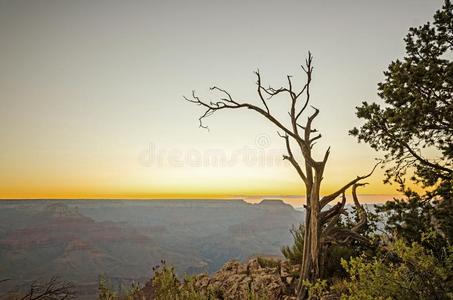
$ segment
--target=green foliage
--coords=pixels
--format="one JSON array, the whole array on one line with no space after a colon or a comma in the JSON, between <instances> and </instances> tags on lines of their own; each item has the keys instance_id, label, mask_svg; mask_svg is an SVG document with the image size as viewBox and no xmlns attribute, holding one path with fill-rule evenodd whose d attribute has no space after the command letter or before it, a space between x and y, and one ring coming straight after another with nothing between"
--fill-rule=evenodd
<instances>
[{"instance_id":1,"label":"green foliage","mask_svg":"<svg viewBox=\"0 0 453 300\"><path fill-rule=\"evenodd\" d=\"M348 259L361 253L360 250L344 246L337 245L333 245L328 248L322 274L324 279L329 279L329 281L338 278L342 278L346 276L346 272L341 265L341 261L344 259Z\"/></svg>"},{"instance_id":2,"label":"green foliage","mask_svg":"<svg viewBox=\"0 0 453 300\"><path fill-rule=\"evenodd\" d=\"M179 295L179 287L180 283L175 274L174 269L163 264L164 265L154 268L155 272L152 280L152 284L154 291L155 298L161 300L169 300L176 299Z\"/></svg>"},{"instance_id":3,"label":"green foliage","mask_svg":"<svg viewBox=\"0 0 453 300\"><path fill-rule=\"evenodd\" d=\"M104 276L100 276L99 281L98 290L98 294L99 300L115 300L118 298L117 297L116 293L112 292L110 288L107 285L107 284L106 280Z\"/></svg>"},{"instance_id":4,"label":"green foliage","mask_svg":"<svg viewBox=\"0 0 453 300\"><path fill-rule=\"evenodd\" d=\"M453 267L452 263L453 253L453 249L450 247L445 250L448 257L446 265L439 262L439 260L428 252L420 245L416 243L408 244L401 239L390 244L385 252L381 255L370 260L364 257L360 257L352 258L349 262L343 259L342 264L348 274L348 279L336 285L335 289L342 293L342 299L356 300L369 299L376 299L380 300L395 299L409 300L418 299L453 299L453 286L452 277Z\"/></svg>"},{"instance_id":5,"label":"green foliage","mask_svg":"<svg viewBox=\"0 0 453 300\"><path fill-rule=\"evenodd\" d=\"M141 296L141 288L140 284L134 282L126 291L120 294L115 292L110 288L108 283L104 276L100 276L99 280L98 291L98 300L132 300L141 299L140 294Z\"/></svg>"},{"instance_id":6,"label":"green foliage","mask_svg":"<svg viewBox=\"0 0 453 300\"><path fill-rule=\"evenodd\" d=\"M314 283L312 283L306 280L303 281L303 286L307 287L308 293L308 299L313 300L317 300L322 299L322 297L328 290L327 280L319 280L319 279Z\"/></svg>"},{"instance_id":7,"label":"green foliage","mask_svg":"<svg viewBox=\"0 0 453 300\"><path fill-rule=\"evenodd\" d=\"M399 199L394 199L394 201L389 201L382 206L377 206L377 211L385 216L386 222L385 228L389 232L403 239L409 243L417 242L438 257L443 253L443 249L449 245L452 236L444 234L443 225L437 220L444 220L449 218L449 216L439 217L439 212L442 212L432 202L424 200L421 196L415 193L407 192L407 199L403 200ZM436 233L430 235L430 238L426 238L426 233Z\"/></svg>"},{"instance_id":8,"label":"green foliage","mask_svg":"<svg viewBox=\"0 0 453 300\"><path fill-rule=\"evenodd\" d=\"M273 259L271 259L263 257L257 257L257 261L260 266L264 268L276 268L280 266L279 262Z\"/></svg>"},{"instance_id":9,"label":"green foliage","mask_svg":"<svg viewBox=\"0 0 453 300\"><path fill-rule=\"evenodd\" d=\"M385 151L387 159L397 162L387 172L387 176L399 179L411 167L415 167L415 173L414 180L422 183L426 186L433 186L441 180L450 187L449 195L451 196L451 190L453 150L453 63L447 57L452 54L453 46L453 6L446 0L444 7L434 15L434 24L429 23L416 28L410 28L409 32L405 39L406 45L406 55L402 61L398 60L391 63L385 74L385 81L378 85L379 95L385 104L382 108L379 104L363 102L362 106L357 108L357 116L366 121L360 129L354 128L350 133L358 137L359 141L363 141L369 144L373 149ZM438 149L439 158L434 161L430 161L421 156L419 151L424 148Z\"/></svg>"},{"instance_id":10,"label":"green foliage","mask_svg":"<svg viewBox=\"0 0 453 300\"><path fill-rule=\"evenodd\" d=\"M291 264L292 264L296 265L301 263L302 261L303 254L304 236L304 227L303 225L299 225L299 227L294 227L290 229L290 232L293 237L293 241L294 241L293 245L289 246L282 246L281 251L285 258L289 260Z\"/></svg>"},{"instance_id":11,"label":"green foliage","mask_svg":"<svg viewBox=\"0 0 453 300\"><path fill-rule=\"evenodd\" d=\"M366 122L359 128L355 128L349 132L373 148L384 152L387 163L387 183L393 178L400 186L402 191L407 192L409 198L415 194L406 188L406 175L413 174L410 179L414 182L426 187L432 187L431 191L426 193L424 201L436 202L441 224L447 235L452 236L453 174L453 63L450 59L453 52L453 6L446 0L444 6L434 16L434 22L410 29L405 39L406 45L406 55L403 59L392 62L385 73L385 80L378 85L378 94L385 105L364 102L357 110L357 116ZM430 159L424 156L423 149L436 154Z\"/></svg>"},{"instance_id":12,"label":"green foliage","mask_svg":"<svg viewBox=\"0 0 453 300\"><path fill-rule=\"evenodd\" d=\"M126 292L122 299L127 300L134 300L141 299L140 294L141 296L141 288L142 288L140 284L134 282L129 288Z\"/></svg>"}]
</instances>

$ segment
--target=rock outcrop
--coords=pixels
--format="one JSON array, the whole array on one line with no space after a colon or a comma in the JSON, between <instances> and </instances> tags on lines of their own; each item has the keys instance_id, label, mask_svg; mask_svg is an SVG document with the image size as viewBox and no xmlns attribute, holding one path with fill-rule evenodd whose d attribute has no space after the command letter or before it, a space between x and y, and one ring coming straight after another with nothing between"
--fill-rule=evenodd
<instances>
[{"instance_id":1,"label":"rock outcrop","mask_svg":"<svg viewBox=\"0 0 453 300\"><path fill-rule=\"evenodd\" d=\"M201 293L214 295L218 299L231 300L255 298L252 299L285 300L290 300L297 299L292 295L296 282L295 278L298 273L298 267L290 265L288 261L279 258L265 257L258 257L250 259L247 263L242 263L238 261L229 261L218 271L210 276L206 273L197 275L192 278L191 282L196 291ZM148 283L143 290L146 299L153 299L153 291L151 283Z\"/></svg>"}]
</instances>

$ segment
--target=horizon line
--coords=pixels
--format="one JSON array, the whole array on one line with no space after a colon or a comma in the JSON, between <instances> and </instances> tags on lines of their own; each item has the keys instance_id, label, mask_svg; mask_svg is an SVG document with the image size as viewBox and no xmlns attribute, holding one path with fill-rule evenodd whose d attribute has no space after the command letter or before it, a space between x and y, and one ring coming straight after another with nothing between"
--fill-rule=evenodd
<instances>
[{"instance_id":1,"label":"horizon line","mask_svg":"<svg viewBox=\"0 0 453 300\"><path fill-rule=\"evenodd\" d=\"M248 199L265 198L274 198L276 201L279 198L306 198L306 195L228 195L222 196L218 195L194 196L186 196L170 195L166 196L165 195L157 197L102 197L98 196L90 197L52 197L54 196L46 197L0 197L0 201L3 200L209 200L207 199L216 200L221 200L219 199L228 200ZM381 196L385 197L394 196L405 196L402 194L378 194L374 193L372 194L358 194L358 196Z\"/></svg>"}]
</instances>

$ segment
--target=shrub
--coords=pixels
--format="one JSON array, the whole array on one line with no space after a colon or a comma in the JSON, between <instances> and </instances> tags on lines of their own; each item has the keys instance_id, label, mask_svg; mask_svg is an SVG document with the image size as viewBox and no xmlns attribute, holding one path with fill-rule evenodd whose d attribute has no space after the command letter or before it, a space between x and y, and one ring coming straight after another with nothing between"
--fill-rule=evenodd
<instances>
[{"instance_id":1,"label":"shrub","mask_svg":"<svg viewBox=\"0 0 453 300\"><path fill-rule=\"evenodd\" d=\"M428 252L423 247L416 243L408 244L401 240L397 240L389 245L386 252L381 255L368 261L364 256L349 259L350 261L343 260L342 264L348 274L349 278L341 283L336 285L336 290L342 294L342 299L354 300L371 299L383 300L392 299L412 300L417 299L453 299L453 284L452 280L453 268L453 247L445 248L447 259L443 262Z\"/></svg>"}]
</instances>

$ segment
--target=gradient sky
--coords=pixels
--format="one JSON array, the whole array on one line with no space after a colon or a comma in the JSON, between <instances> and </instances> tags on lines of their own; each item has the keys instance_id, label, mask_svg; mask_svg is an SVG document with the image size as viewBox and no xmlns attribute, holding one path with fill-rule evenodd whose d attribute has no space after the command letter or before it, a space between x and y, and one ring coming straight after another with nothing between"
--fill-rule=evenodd
<instances>
[{"instance_id":1,"label":"gradient sky","mask_svg":"<svg viewBox=\"0 0 453 300\"><path fill-rule=\"evenodd\" d=\"M294 195L303 193L302 185L294 170L280 159L283 145L274 128L261 118L248 111L222 112L209 119L210 132L198 128L199 107L183 102L182 97L194 89L204 96L209 95L208 87L215 84L227 89L238 98L253 102L257 99L254 72L259 67L265 84L282 85L288 73L294 75L296 84L302 85L304 80L300 67L309 49L314 55L315 70L312 89L312 104L322 110L316 124L324 136L317 148L322 152L330 144L332 151L326 172L323 191L328 193L351 178L369 171L377 154L346 133L359 123L353 109L363 100L377 100L376 88L388 63L404 54L403 38L409 27L426 23L443 1L412 0L398 1L124 1L40 1L0 0L0 198L199 197L242 195ZM394 187L383 185L381 170L368 181L372 184L362 191L367 194L394 194ZM274 108L281 112L287 103L282 99ZM223 158L216 162L210 160L213 156Z\"/></svg>"}]
</instances>

